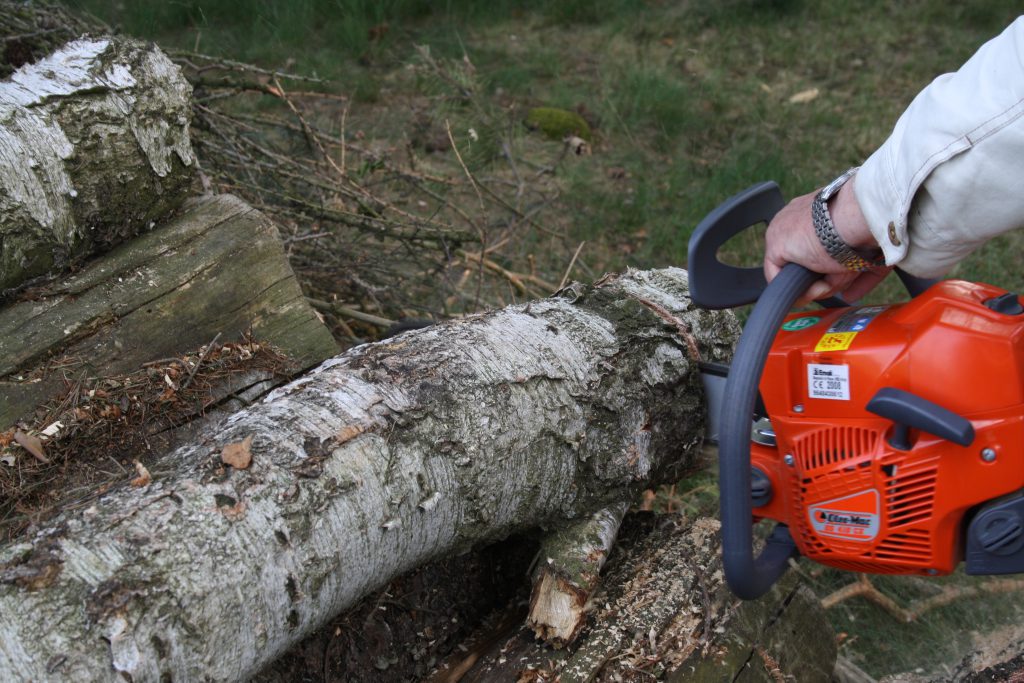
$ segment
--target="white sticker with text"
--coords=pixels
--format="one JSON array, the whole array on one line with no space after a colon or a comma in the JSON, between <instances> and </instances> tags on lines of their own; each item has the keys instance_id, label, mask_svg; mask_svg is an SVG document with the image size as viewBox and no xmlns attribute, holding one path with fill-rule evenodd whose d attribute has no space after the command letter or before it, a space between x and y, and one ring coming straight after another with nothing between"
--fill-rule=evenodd
<instances>
[{"instance_id":1,"label":"white sticker with text","mask_svg":"<svg viewBox=\"0 0 1024 683\"><path fill-rule=\"evenodd\" d=\"M848 401L851 397L850 392L849 365L808 364L808 394L810 398Z\"/></svg>"}]
</instances>

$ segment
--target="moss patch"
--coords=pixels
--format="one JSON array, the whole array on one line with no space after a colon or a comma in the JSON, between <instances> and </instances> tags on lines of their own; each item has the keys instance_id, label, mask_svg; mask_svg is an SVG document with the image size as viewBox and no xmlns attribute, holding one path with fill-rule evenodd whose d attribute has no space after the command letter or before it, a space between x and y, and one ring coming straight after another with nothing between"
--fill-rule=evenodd
<instances>
[{"instance_id":1,"label":"moss patch","mask_svg":"<svg viewBox=\"0 0 1024 683\"><path fill-rule=\"evenodd\" d=\"M532 130L538 130L551 139L561 140L571 135L575 135L588 141L592 141L593 135L590 127L581 115L571 111L549 107L540 107L529 110L525 122L526 126Z\"/></svg>"}]
</instances>

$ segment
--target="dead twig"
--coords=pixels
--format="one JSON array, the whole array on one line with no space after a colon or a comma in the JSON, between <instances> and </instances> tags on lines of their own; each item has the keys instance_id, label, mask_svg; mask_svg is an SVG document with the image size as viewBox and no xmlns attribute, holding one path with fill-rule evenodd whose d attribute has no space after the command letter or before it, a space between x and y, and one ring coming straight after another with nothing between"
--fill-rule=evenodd
<instances>
[{"instance_id":1,"label":"dead twig","mask_svg":"<svg viewBox=\"0 0 1024 683\"><path fill-rule=\"evenodd\" d=\"M854 597L862 597L878 605L899 621L907 623L913 622L931 610L948 605L958 600L974 598L984 594L998 594L1024 591L1024 579L991 579L973 586L963 586L949 585L943 586L938 594L914 602L905 608L874 586L867 574L859 574L857 580L822 598L821 603L825 609L830 609L842 602Z\"/></svg>"},{"instance_id":2,"label":"dead twig","mask_svg":"<svg viewBox=\"0 0 1024 683\"><path fill-rule=\"evenodd\" d=\"M582 241L576 249L568 266L559 284L557 289L560 290L564 287L569 277L579 255L586 242Z\"/></svg>"}]
</instances>

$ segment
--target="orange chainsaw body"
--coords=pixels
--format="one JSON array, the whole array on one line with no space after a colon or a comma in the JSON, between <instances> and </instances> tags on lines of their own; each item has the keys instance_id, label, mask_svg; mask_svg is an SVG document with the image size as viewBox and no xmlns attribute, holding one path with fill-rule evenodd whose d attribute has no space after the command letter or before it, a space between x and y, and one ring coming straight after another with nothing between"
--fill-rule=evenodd
<instances>
[{"instance_id":1,"label":"orange chainsaw body","mask_svg":"<svg viewBox=\"0 0 1024 683\"><path fill-rule=\"evenodd\" d=\"M905 304L840 308L790 314L776 336L759 385L776 446L752 443L751 465L770 480L772 499L752 509L756 518L771 518L787 525L801 554L815 561L840 568L874 573L941 574L951 572L964 557L965 527L973 512L985 503L1024 489L1024 315L998 312L985 304L1007 292L994 286L946 280ZM893 422L864 409L881 387L895 387L929 400L971 421L976 437L967 448L915 429L909 430L909 448L893 446Z\"/></svg>"}]
</instances>

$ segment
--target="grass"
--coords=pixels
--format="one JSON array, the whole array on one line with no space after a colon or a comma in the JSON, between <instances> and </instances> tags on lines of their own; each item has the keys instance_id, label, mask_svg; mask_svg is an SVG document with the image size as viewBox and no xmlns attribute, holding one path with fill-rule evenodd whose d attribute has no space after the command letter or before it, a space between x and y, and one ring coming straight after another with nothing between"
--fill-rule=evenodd
<instances>
[{"instance_id":1,"label":"grass","mask_svg":"<svg viewBox=\"0 0 1024 683\"><path fill-rule=\"evenodd\" d=\"M1024 611L1017 595L1011 593L959 599L925 613L914 621L904 622L889 614L875 603L864 599L842 601L829 612L837 634L840 652L871 675L879 678L895 672L916 672L941 679L950 675L950 668L972 649L974 639L997 625L1019 624ZM915 600L923 600L936 594L941 587L951 586L961 590L982 585L990 577L969 577L957 572L947 577L924 579L884 576L870 577L875 587L904 607ZM851 581L851 574L835 571L821 572L804 560L800 565L805 572L818 572L810 582L821 597Z\"/></svg>"},{"instance_id":2,"label":"grass","mask_svg":"<svg viewBox=\"0 0 1024 683\"><path fill-rule=\"evenodd\" d=\"M428 44L437 57L470 58L487 86L486 97L523 109L540 104L584 111L598 129L596 155L567 174L574 219L569 227L575 240L588 240L590 257L600 268L646 267L685 263L687 236L699 219L722 199L761 179L776 179L789 196L806 193L841 170L864 159L882 140L913 95L936 75L955 68L1013 17L1012 7L990 0L955 8L936 1L813 3L797 0L688 0L525 1L417 0L184 0L174 3L73 0L75 4L128 31L180 49L193 49L328 78L360 103L401 102L405 93L389 88L389 78L415 59L414 44ZM756 263L759 241L738 248L737 258ZM816 88L818 96L804 103L790 103L792 95ZM605 182L611 168L626 168L626 182ZM596 255L609 234L615 244Z\"/></svg>"},{"instance_id":3,"label":"grass","mask_svg":"<svg viewBox=\"0 0 1024 683\"><path fill-rule=\"evenodd\" d=\"M596 131L592 156L568 157L556 166L559 200L537 210L538 219L567 233L567 240L514 245L522 252L536 253L546 276L557 282L577 243L588 242L580 258L586 273L685 264L687 239L696 223L719 202L756 182L774 178L789 197L806 193L868 156L884 139L911 98L935 76L954 69L1014 18L1015 9L1003 0L985 0L956 4L937 0L818 2L803 0L491 0L482 3L469 0L181 0L173 3L73 0L77 6L134 35L154 39L166 47L210 53L330 79L331 88L351 96L347 134L398 155L426 113L436 121L448 121L461 147L470 128L501 127L535 164L521 170L532 174L560 155L560 144L534 136L517 124L532 106L553 106L580 112ZM953 659L971 625L987 611L999 619L1017 618L1013 601L996 599L947 606L915 624L899 624L870 604L856 599L833 610L836 628L847 635L842 648L875 675L931 666L938 654ZM1024 290L1024 237L1014 233L997 239L959 266L954 275ZM419 61L417 45L427 45L435 57L471 68L479 88L471 106L443 104L436 86L410 70ZM755 231L730 244L730 260L749 265L759 262L764 243ZM475 172L499 174L492 151L468 159ZM815 579L824 593L849 580L848 574L826 573ZM880 586L898 596L911 589L897 579L881 579ZM879 301L903 298L899 285L891 282L880 290ZM699 494L681 500L701 500L707 480L694 478Z\"/></svg>"}]
</instances>

